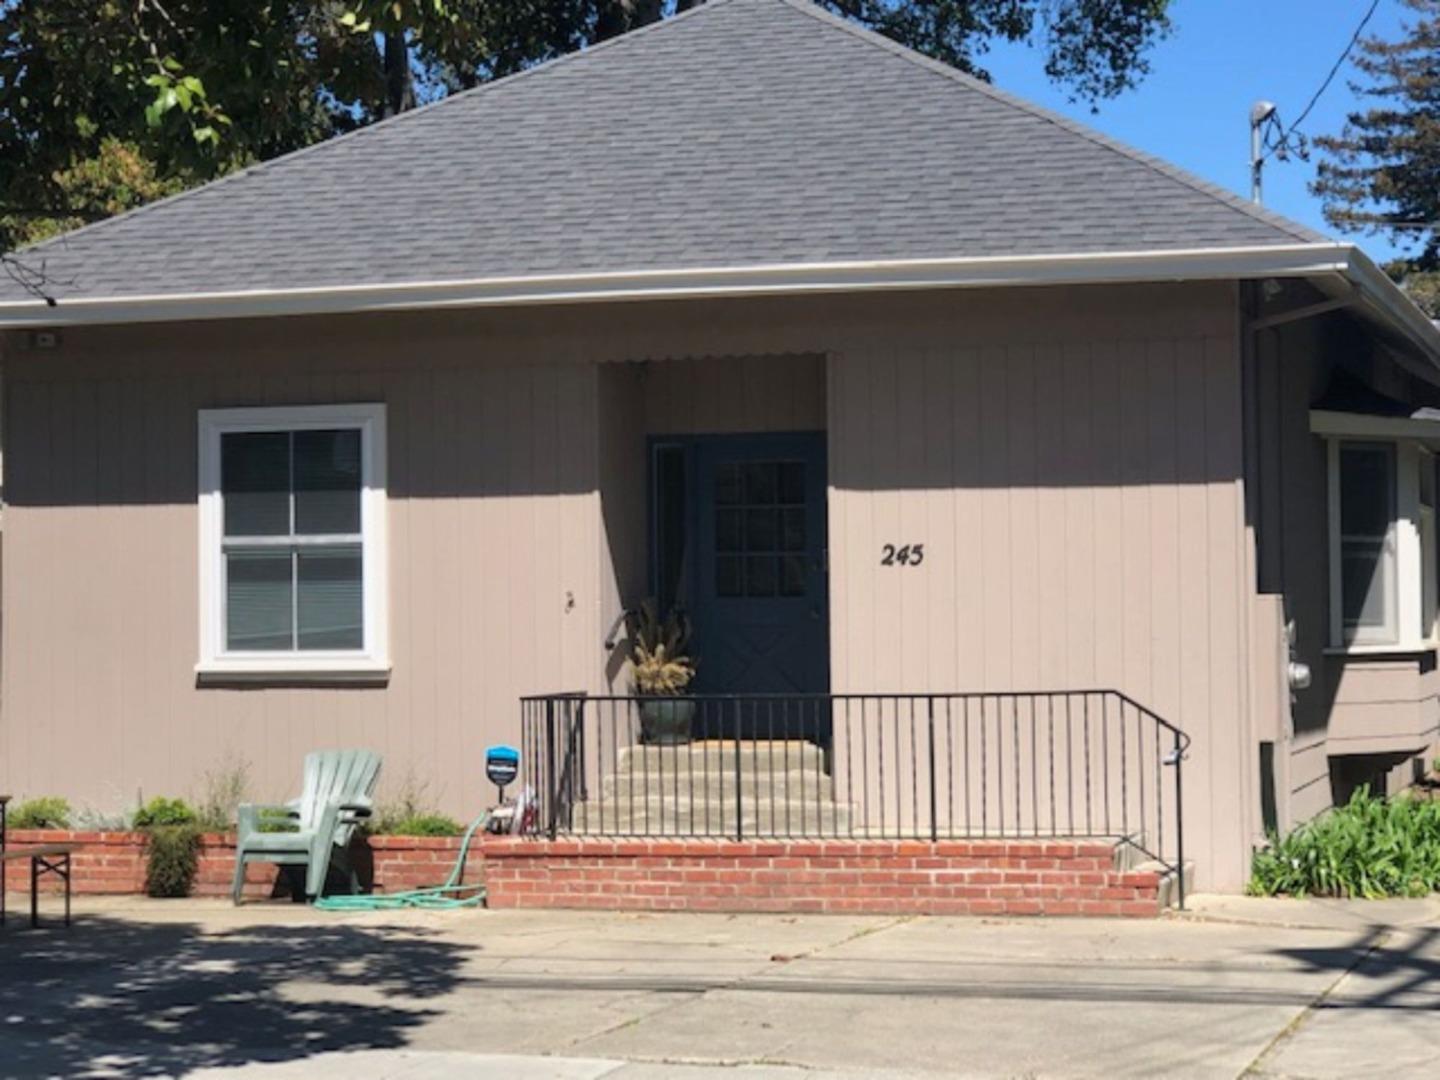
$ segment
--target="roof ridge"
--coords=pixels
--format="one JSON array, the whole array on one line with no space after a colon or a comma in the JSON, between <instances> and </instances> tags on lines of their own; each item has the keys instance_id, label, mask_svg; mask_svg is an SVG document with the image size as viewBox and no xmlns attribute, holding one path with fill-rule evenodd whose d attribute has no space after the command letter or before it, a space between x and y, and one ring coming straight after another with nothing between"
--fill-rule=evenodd
<instances>
[{"instance_id":1,"label":"roof ridge","mask_svg":"<svg viewBox=\"0 0 1440 1080\"><path fill-rule=\"evenodd\" d=\"M1099 146L1122 155L1171 180L1184 184L1194 190L1266 224L1286 232L1302 242L1334 242L1331 238L1277 213L1251 203L1221 186L1052 110L1002 90L989 83L830 12L811 0L773 0L832 28L837 29L943 77L1086 139Z\"/></svg>"},{"instance_id":2,"label":"roof ridge","mask_svg":"<svg viewBox=\"0 0 1440 1080\"><path fill-rule=\"evenodd\" d=\"M529 76L589 57L594 54L733 4L740 0L703 0L696 7L606 40L571 51L500 78L443 97L397 114L222 175L204 183L176 193L13 251L14 255L34 254L61 247L70 239L121 223L145 213L262 172L301 157L436 110L461 100L477 97L483 93L511 85Z\"/></svg>"}]
</instances>

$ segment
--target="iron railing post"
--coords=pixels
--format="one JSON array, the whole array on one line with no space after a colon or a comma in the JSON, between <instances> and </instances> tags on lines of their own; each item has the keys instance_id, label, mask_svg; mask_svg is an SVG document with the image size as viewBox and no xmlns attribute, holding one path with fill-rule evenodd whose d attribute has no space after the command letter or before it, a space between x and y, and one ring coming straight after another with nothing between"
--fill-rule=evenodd
<instances>
[{"instance_id":1,"label":"iron railing post","mask_svg":"<svg viewBox=\"0 0 1440 1080\"><path fill-rule=\"evenodd\" d=\"M741 726L740 721L741 713L739 699L736 699L733 707L735 764L734 768L736 813L735 834L737 842L743 838L743 824L742 820L743 808L741 750Z\"/></svg>"},{"instance_id":2,"label":"iron railing post","mask_svg":"<svg viewBox=\"0 0 1440 1080\"><path fill-rule=\"evenodd\" d=\"M930 836L932 842L938 841L938 820L936 778L936 757L934 697L927 697L928 755L929 791Z\"/></svg>"},{"instance_id":3,"label":"iron railing post","mask_svg":"<svg viewBox=\"0 0 1440 1080\"><path fill-rule=\"evenodd\" d=\"M1183 757L1182 734L1176 730L1173 735L1175 766L1176 818L1177 842L1177 868L1176 873L1177 905L1180 910L1185 909L1185 864L1183 818L1183 787L1182 783Z\"/></svg>"},{"instance_id":4,"label":"iron railing post","mask_svg":"<svg viewBox=\"0 0 1440 1080\"><path fill-rule=\"evenodd\" d=\"M547 698L545 703L546 725L546 752L545 757L546 779L545 790L550 801L548 834L550 839L555 839L558 834L558 807L559 793L556 787L557 783L555 753L556 736L555 727L555 698Z\"/></svg>"}]
</instances>

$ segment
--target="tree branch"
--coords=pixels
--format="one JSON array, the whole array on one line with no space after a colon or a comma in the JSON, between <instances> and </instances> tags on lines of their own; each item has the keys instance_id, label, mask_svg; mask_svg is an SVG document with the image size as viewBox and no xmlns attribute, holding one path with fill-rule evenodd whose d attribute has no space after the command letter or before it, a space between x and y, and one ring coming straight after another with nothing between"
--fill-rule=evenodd
<instances>
[{"instance_id":1,"label":"tree branch","mask_svg":"<svg viewBox=\"0 0 1440 1080\"><path fill-rule=\"evenodd\" d=\"M46 286L54 283L50 280L44 262L37 268L22 261L12 254L0 252L0 267L8 278L37 299L43 300L49 308L57 306L57 299L47 291Z\"/></svg>"}]
</instances>

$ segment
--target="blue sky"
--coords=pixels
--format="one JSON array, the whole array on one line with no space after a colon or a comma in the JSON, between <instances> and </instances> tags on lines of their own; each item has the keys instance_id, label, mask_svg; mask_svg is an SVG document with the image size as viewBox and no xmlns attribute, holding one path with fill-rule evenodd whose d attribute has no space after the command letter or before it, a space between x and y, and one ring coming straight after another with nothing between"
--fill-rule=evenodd
<instances>
[{"instance_id":1,"label":"blue sky","mask_svg":"<svg viewBox=\"0 0 1440 1080\"><path fill-rule=\"evenodd\" d=\"M998 86L1089 124L1122 141L1168 160L1248 198L1248 109L1257 98L1275 101L1286 124L1297 116L1339 56L1369 4L1369 0L1173 0L1174 34L1151 53L1152 73L1135 91L1101 105L1097 116L1084 104L1068 104L1065 92L1045 79L1039 50L1006 46L982 60ZM1306 190L1316 168L1313 160L1268 161L1264 174L1265 205L1332 236L1335 232L1323 222L1319 201ZM1348 62L1301 128L1310 135L1338 131L1346 114L1359 104L1347 83L1355 74ZM1393 39L1399 35L1403 19L1413 17L1399 0L1382 0L1365 33ZM1352 236L1375 258L1391 258L1395 250L1384 237Z\"/></svg>"}]
</instances>

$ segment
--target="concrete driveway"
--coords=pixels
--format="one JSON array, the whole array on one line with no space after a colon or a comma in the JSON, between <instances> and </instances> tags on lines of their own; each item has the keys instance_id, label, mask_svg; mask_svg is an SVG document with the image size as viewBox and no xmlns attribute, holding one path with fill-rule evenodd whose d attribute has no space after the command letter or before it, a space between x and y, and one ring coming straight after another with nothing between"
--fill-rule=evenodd
<instances>
[{"instance_id":1,"label":"concrete driveway","mask_svg":"<svg viewBox=\"0 0 1440 1080\"><path fill-rule=\"evenodd\" d=\"M31 931L12 924L0 933L0 1076L204 1077L208 1080L413 1077L573 1078L951 1076L1430 1077L1440 1058L1440 902L1341 903L1199 898L1189 916L1146 921L482 912L327 915L288 905L243 907L202 901L82 900L75 928Z\"/></svg>"}]
</instances>

